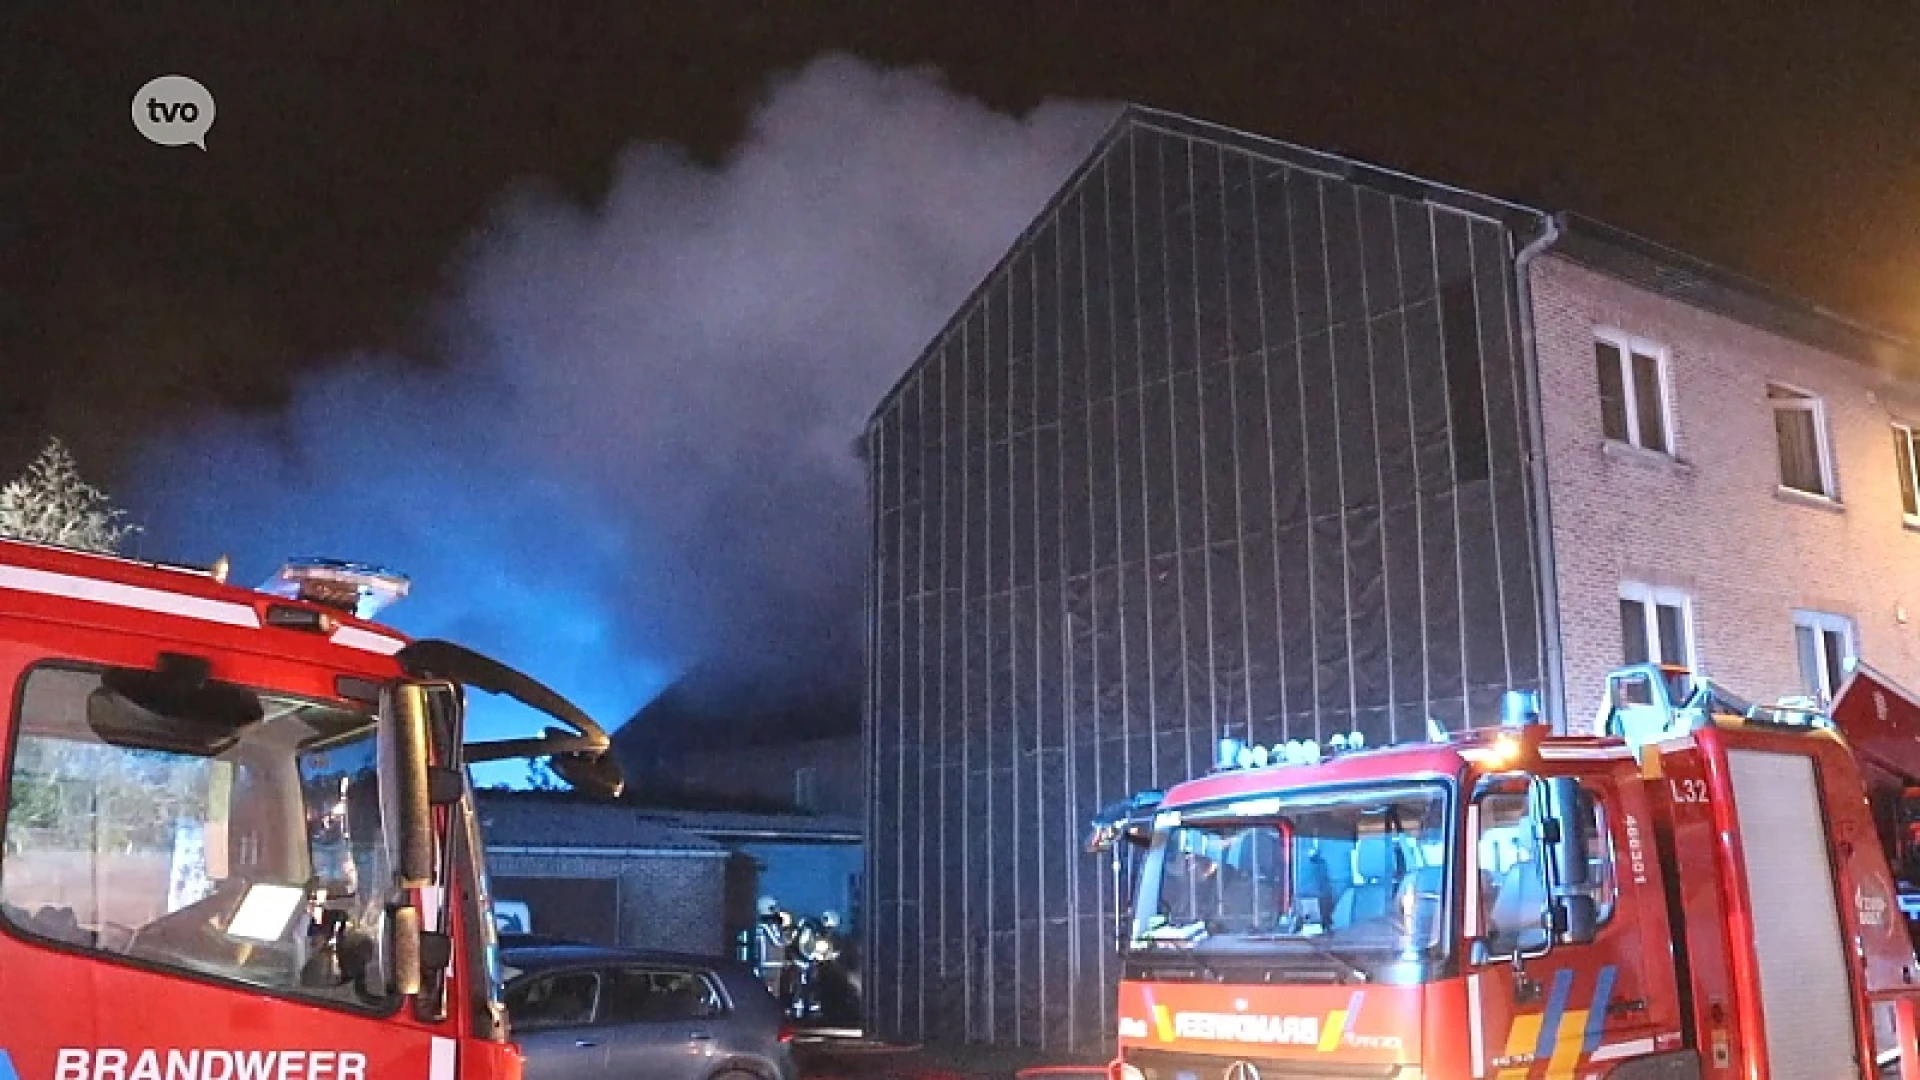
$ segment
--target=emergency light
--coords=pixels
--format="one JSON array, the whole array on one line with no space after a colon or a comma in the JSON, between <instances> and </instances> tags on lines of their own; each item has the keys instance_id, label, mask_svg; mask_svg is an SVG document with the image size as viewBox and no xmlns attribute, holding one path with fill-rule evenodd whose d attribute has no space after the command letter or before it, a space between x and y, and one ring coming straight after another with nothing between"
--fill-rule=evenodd
<instances>
[{"instance_id":1,"label":"emergency light","mask_svg":"<svg viewBox=\"0 0 1920 1080\"><path fill-rule=\"evenodd\" d=\"M1219 740L1216 747L1215 772L1283 764L1292 765L1315 764L1331 756L1363 749L1366 743L1365 736L1357 731L1333 734L1324 748L1316 739L1292 740L1267 746L1246 744L1238 738L1226 737Z\"/></svg>"},{"instance_id":2,"label":"emergency light","mask_svg":"<svg viewBox=\"0 0 1920 1080\"><path fill-rule=\"evenodd\" d=\"M1523 728L1543 723L1540 696L1537 692L1528 690L1509 690L1502 694L1501 707L1502 726L1508 728Z\"/></svg>"},{"instance_id":3,"label":"emergency light","mask_svg":"<svg viewBox=\"0 0 1920 1080\"><path fill-rule=\"evenodd\" d=\"M381 611L409 593L410 581L404 574L368 564L314 557L300 557L288 560L274 577L261 587L260 592L334 608L363 619L372 619Z\"/></svg>"}]
</instances>

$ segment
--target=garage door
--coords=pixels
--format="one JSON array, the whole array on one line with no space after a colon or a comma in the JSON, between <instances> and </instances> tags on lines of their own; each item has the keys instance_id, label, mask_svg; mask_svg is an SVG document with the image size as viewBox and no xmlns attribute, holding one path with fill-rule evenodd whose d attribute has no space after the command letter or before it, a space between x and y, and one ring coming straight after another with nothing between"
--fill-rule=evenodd
<instances>
[{"instance_id":1,"label":"garage door","mask_svg":"<svg viewBox=\"0 0 1920 1080\"><path fill-rule=\"evenodd\" d=\"M531 908L534 933L601 945L618 945L619 892L617 879L607 878L518 877L492 877L492 893L496 901L520 901Z\"/></svg>"}]
</instances>

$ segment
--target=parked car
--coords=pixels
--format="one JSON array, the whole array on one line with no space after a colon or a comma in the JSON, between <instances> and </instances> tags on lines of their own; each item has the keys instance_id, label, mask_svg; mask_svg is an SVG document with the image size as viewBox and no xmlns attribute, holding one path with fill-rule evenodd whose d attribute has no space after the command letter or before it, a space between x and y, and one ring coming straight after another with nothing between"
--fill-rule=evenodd
<instances>
[{"instance_id":1,"label":"parked car","mask_svg":"<svg viewBox=\"0 0 1920 1080\"><path fill-rule=\"evenodd\" d=\"M574 944L504 945L501 955L507 978L505 996L513 1037L526 1055L525 1080L796 1080L798 1072L791 1051L791 1032L766 985L738 962L723 958Z\"/></svg>"},{"instance_id":2,"label":"parked car","mask_svg":"<svg viewBox=\"0 0 1920 1080\"><path fill-rule=\"evenodd\" d=\"M512 932L501 932L496 937L504 956L509 951L558 946L584 946L588 944L566 938L548 935Z\"/></svg>"}]
</instances>

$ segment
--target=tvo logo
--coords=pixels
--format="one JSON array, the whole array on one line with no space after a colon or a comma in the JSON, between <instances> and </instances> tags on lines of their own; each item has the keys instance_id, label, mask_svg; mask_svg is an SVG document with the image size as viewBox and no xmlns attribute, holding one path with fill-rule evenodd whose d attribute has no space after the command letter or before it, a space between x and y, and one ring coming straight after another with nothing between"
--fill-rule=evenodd
<instances>
[{"instance_id":1,"label":"tvo logo","mask_svg":"<svg viewBox=\"0 0 1920 1080\"><path fill-rule=\"evenodd\" d=\"M190 77L179 75L168 75L151 80L134 95L131 110L133 124L143 136L158 145L173 147L192 145L206 151L205 136L214 123L216 111L214 100L205 86Z\"/></svg>"}]
</instances>

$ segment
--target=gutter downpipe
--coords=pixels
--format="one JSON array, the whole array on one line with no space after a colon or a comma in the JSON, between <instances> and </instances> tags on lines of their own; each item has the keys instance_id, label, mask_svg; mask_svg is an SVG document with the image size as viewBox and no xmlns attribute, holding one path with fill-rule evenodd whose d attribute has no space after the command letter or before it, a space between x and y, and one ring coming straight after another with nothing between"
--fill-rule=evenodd
<instances>
[{"instance_id":1,"label":"gutter downpipe","mask_svg":"<svg viewBox=\"0 0 1920 1080\"><path fill-rule=\"evenodd\" d=\"M1546 687L1545 708L1552 732L1567 734L1567 708L1564 657L1558 596L1558 579L1553 530L1533 294L1530 273L1534 261L1562 237L1559 215L1543 213L1544 231L1520 250L1514 262L1519 309L1518 315L1526 389L1530 448L1529 463L1534 491L1534 526L1540 583L1542 651Z\"/></svg>"}]
</instances>

